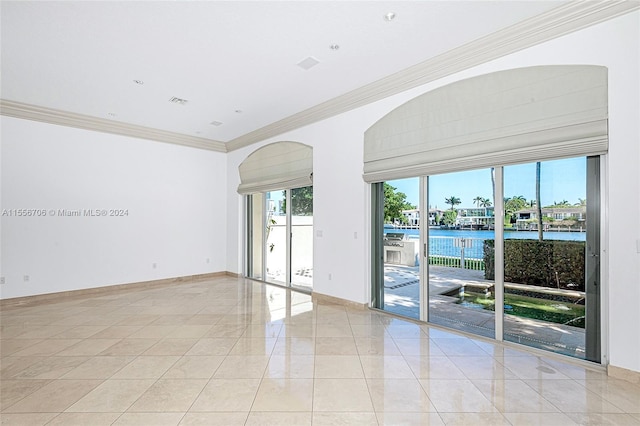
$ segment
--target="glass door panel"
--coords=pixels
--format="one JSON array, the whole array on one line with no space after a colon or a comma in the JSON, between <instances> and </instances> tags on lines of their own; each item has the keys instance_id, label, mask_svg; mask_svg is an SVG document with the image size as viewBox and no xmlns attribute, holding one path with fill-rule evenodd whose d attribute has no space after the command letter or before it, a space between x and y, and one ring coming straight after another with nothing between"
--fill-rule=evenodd
<instances>
[{"instance_id":1,"label":"glass door panel","mask_svg":"<svg viewBox=\"0 0 640 426\"><path fill-rule=\"evenodd\" d=\"M419 262L420 252L420 218L418 206L419 202L419 177L383 182L384 199L382 228L377 235L382 237L381 253L384 271L383 290L381 296L384 302L377 307L396 314L413 318L420 319L420 266Z\"/></svg>"},{"instance_id":2,"label":"glass door panel","mask_svg":"<svg viewBox=\"0 0 640 426\"><path fill-rule=\"evenodd\" d=\"M264 236L265 226L263 217L264 209L264 196L261 192L248 196L249 223L248 230L248 246L247 273L250 278L259 279L263 278L263 260Z\"/></svg>"},{"instance_id":3,"label":"glass door panel","mask_svg":"<svg viewBox=\"0 0 640 426\"><path fill-rule=\"evenodd\" d=\"M291 285L311 290L313 281L313 186L291 189Z\"/></svg>"},{"instance_id":4,"label":"glass door panel","mask_svg":"<svg viewBox=\"0 0 640 426\"><path fill-rule=\"evenodd\" d=\"M504 308L504 340L511 341L580 358L586 358L585 322L587 317L585 284L587 221L597 222L597 218L587 217L587 159L583 157L509 166L504 168L505 220L504 245L504 267L505 285Z\"/></svg>"},{"instance_id":5,"label":"glass door panel","mask_svg":"<svg viewBox=\"0 0 640 426\"><path fill-rule=\"evenodd\" d=\"M477 170L429 176L427 189L429 214L428 245L428 291L429 305L428 310L429 322L488 337L495 338L495 268L493 260L495 235L494 196L495 179L493 169Z\"/></svg>"},{"instance_id":6,"label":"glass door panel","mask_svg":"<svg viewBox=\"0 0 640 426\"><path fill-rule=\"evenodd\" d=\"M287 220L285 196L285 191L272 191L266 193L266 229L265 233L266 237L265 253L266 273L266 281L282 285L286 285L287 281Z\"/></svg>"}]
</instances>

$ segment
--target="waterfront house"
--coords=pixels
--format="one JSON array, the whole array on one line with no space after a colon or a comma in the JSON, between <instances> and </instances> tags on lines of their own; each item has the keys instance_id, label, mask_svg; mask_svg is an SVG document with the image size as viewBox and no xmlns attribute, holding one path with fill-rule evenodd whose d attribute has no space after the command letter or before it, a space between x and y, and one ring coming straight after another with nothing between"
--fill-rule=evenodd
<instances>
[{"instance_id":1,"label":"waterfront house","mask_svg":"<svg viewBox=\"0 0 640 426\"><path fill-rule=\"evenodd\" d=\"M457 223L461 229L468 229L472 230L487 229L495 223L494 207L474 207L470 208L457 208L458 216Z\"/></svg>"},{"instance_id":2,"label":"waterfront house","mask_svg":"<svg viewBox=\"0 0 640 426\"><path fill-rule=\"evenodd\" d=\"M544 224L547 228L559 226L577 228L584 228L586 223L586 206L569 206L565 207L546 207L541 209ZM520 210L515 212L516 220L516 228L522 230L537 229L537 209L533 208Z\"/></svg>"},{"instance_id":3,"label":"waterfront house","mask_svg":"<svg viewBox=\"0 0 640 426\"><path fill-rule=\"evenodd\" d=\"M494 207L474 207L470 208L456 208L457 216L454 227L459 227L463 229L471 229L475 230L482 229L488 229L494 222ZM403 210L402 213L405 217L409 226L416 227L420 227L420 213L418 209L411 209L409 210ZM441 218L447 210L433 209L429 209L429 226L436 226L440 225L437 219Z\"/></svg>"}]
</instances>

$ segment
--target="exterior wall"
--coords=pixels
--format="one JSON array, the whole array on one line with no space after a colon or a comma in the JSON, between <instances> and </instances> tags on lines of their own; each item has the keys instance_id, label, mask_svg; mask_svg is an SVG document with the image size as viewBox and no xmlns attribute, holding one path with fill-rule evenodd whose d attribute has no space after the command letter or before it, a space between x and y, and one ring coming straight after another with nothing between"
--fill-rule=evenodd
<instances>
[{"instance_id":1,"label":"exterior wall","mask_svg":"<svg viewBox=\"0 0 640 426\"><path fill-rule=\"evenodd\" d=\"M226 199L226 154L18 119L3 116L1 135L1 209L45 209L45 217L1 217L1 274L6 280L0 287L2 299L224 271L226 267L226 211L223 206ZM84 209L126 209L129 215L118 217L84 217ZM81 210L81 216L60 217L58 209Z\"/></svg>"},{"instance_id":2,"label":"exterior wall","mask_svg":"<svg viewBox=\"0 0 640 426\"><path fill-rule=\"evenodd\" d=\"M229 254L227 269L234 272L241 272L242 254L242 200L235 192L238 182L237 165L251 152L262 144L282 140L297 141L314 146L314 219L315 225L314 268L314 292L366 304L369 299L369 224L368 187L362 181L363 151L363 134L367 128L395 107L423 93L452 82L478 75L512 68L552 64L590 64L607 66L609 71L609 122L610 150L607 156L603 192L604 231L603 324L610 339L603 344L609 347L609 360L614 366L640 372L640 275L640 218L640 130L637 118L640 114L639 64L640 12L636 12L476 67L340 115L228 154L228 217L236 219L230 222L228 232Z\"/></svg>"}]
</instances>

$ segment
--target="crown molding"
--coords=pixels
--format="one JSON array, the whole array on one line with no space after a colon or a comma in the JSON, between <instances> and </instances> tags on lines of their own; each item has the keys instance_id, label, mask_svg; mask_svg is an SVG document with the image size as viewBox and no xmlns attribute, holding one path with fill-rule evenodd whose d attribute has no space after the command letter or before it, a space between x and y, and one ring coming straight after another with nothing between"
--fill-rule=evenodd
<instances>
[{"instance_id":1,"label":"crown molding","mask_svg":"<svg viewBox=\"0 0 640 426\"><path fill-rule=\"evenodd\" d=\"M23 103L0 99L0 115L83 129L138 138L220 152L226 152L226 147L223 142L166 131L94 117L86 115L62 111Z\"/></svg>"},{"instance_id":2,"label":"crown molding","mask_svg":"<svg viewBox=\"0 0 640 426\"><path fill-rule=\"evenodd\" d=\"M640 0L602 0L600 1L574 1L481 38L354 90L229 141L226 146L228 152L239 149L278 135L331 117L439 79L464 70L608 20L640 9Z\"/></svg>"}]
</instances>

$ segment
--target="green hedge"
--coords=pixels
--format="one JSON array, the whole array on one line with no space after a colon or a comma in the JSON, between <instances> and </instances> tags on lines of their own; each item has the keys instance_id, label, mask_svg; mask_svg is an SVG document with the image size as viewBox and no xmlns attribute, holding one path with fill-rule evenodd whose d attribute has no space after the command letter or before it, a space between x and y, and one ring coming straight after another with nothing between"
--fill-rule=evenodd
<instances>
[{"instance_id":1,"label":"green hedge","mask_svg":"<svg viewBox=\"0 0 640 426\"><path fill-rule=\"evenodd\" d=\"M549 240L545 241L509 239L504 241L505 245L505 282L518 283L539 286L584 291L585 287L585 242L577 241L565 241ZM484 246L485 278L491 280L495 279L494 240L485 240Z\"/></svg>"}]
</instances>

